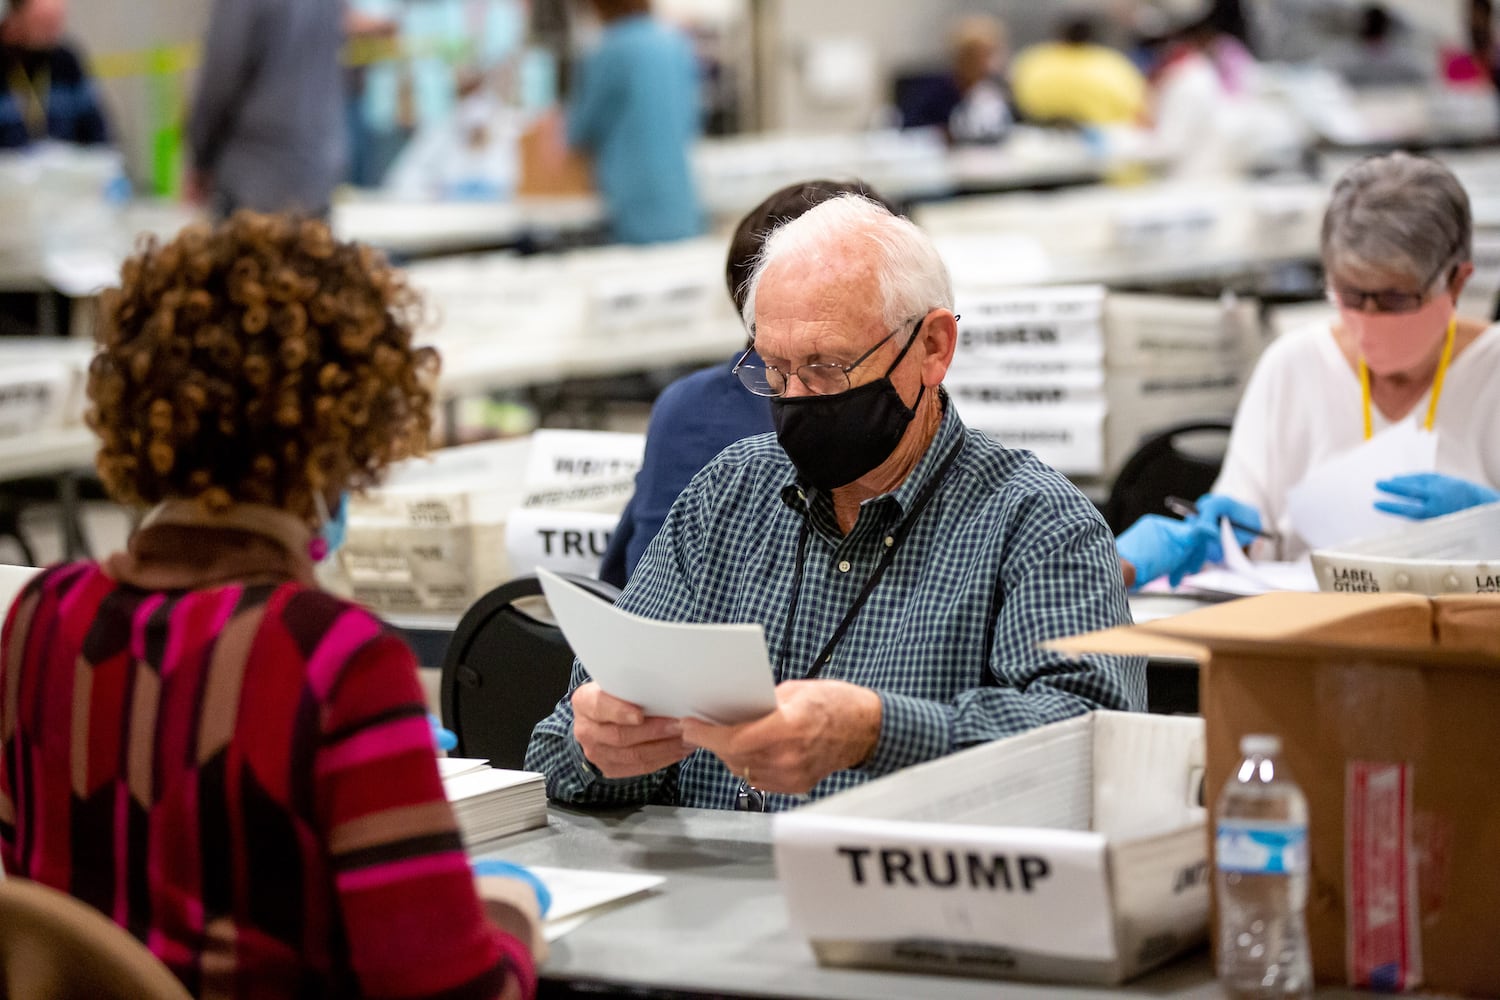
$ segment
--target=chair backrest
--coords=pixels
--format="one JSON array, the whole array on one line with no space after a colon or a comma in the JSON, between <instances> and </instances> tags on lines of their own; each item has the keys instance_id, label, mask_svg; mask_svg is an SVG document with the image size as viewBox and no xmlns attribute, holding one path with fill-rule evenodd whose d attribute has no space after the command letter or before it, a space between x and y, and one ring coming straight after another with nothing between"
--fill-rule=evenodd
<instances>
[{"instance_id":1,"label":"chair backrest","mask_svg":"<svg viewBox=\"0 0 1500 1000\"><path fill-rule=\"evenodd\" d=\"M130 934L89 905L56 890L24 879L8 878L0 882L0 998L6 1000L191 1000L191 995L167 967Z\"/></svg>"},{"instance_id":2,"label":"chair backrest","mask_svg":"<svg viewBox=\"0 0 1500 1000\"><path fill-rule=\"evenodd\" d=\"M1103 512L1112 531L1118 535L1142 516L1151 513L1169 513L1163 501L1169 496L1178 496L1191 501L1211 489L1221 469L1231 426L1228 421L1212 420L1186 423L1167 428L1147 438L1124 464L1116 478Z\"/></svg>"},{"instance_id":3,"label":"chair backrest","mask_svg":"<svg viewBox=\"0 0 1500 1000\"><path fill-rule=\"evenodd\" d=\"M542 596L540 581L534 574L509 581L484 596L464 614L449 645L442 669L440 700L443 723L458 736L457 756L487 758L496 767L521 768L534 725L550 714L568 689L574 654L558 626L536 618L515 606L518 601ZM561 574L611 604L619 594L618 587L587 577Z\"/></svg>"}]
</instances>

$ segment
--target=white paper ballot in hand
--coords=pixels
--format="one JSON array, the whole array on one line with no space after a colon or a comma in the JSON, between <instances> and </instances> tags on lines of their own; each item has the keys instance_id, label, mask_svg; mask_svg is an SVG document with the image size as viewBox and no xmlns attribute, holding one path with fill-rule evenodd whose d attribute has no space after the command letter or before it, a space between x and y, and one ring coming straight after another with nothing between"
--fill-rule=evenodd
<instances>
[{"instance_id":1,"label":"white paper ballot in hand","mask_svg":"<svg viewBox=\"0 0 1500 1000\"><path fill-rule=\"evenodd\" d=\"M1294 529L1311 548L1325 548L1353 540L1392 533L1411 523L1405 519L1375 510L1373 504L1385 496L1375 486L1377 481L1403 474L1431 471L1435 468L1438 434L1421 429L1412 418L1384 430L1358 446L1321 463L1288 492L1288 509Z\"/></svg>"},{"instance_id":2,"label":"white paper ballot in hand","mask_svg":"<svg viewBox=\"0 0 1500 1000\"><path fill-rule=\"evenodd\" d=\"M775 687L762 629L759 624L698 624L655 621L624 612L545 569L537 569L551 611L583 666L606 693L641 707L649 716L692 717L720 724L736 724L761 717L776 709Z\"/></svg>"},{"instance_id":3,"label":"white paper ballot in hand","mask_svg":"<svg viewBox=\"0 0 1500 1000\"><path fill-rule=\"evenodd\" d=\"M1223 565L1208 567L1184 578L1179 588L1179 593L1190 594L1234 596L1253 596L1274 591L1316 591L1318 587L1309 557L1293 562L1252 562L1242 549L1229 520L1222 517L1219 524L1220 541L1224 557Z\"/></svg>"}]
</instances>

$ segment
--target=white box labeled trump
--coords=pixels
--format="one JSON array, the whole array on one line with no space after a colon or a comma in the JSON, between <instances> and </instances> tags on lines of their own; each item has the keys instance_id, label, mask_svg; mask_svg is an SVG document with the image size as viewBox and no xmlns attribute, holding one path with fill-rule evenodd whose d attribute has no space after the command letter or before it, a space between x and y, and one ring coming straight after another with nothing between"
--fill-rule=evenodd
<instances>
[{"instance_id":1,"label":"white box labeled trump","mask_svg":"<svg viewBox=\"0 0 1500 1000\"><path fill-rule=\"evenodd\" d=\"M1112 984L1132 978L1200 943L1206 935L1209 902L1205 810L1199 805L1205 733L1201 719L1099 712L1044 727L905 770L775 819L775 860L794 928L809 937L820 962L990 977Z\"/></svg>"}]
</instances>

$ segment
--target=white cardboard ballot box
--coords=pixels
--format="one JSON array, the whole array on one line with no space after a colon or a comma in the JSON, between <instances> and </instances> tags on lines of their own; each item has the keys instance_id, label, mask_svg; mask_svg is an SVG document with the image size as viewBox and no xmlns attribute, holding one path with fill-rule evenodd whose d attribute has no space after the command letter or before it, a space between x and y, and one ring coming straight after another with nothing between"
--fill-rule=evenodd
<instances>
[{"instance_id":1,"label":"white cardboard ballot box","mask_svg":"<svg viewBox=\"0 0 1500 1000\"><path fill-rule=\"evenodd\" d=\"M595 572L619 510L630 496L645 442L642 435L573 431L540 431L528 438L447 448L402 464L381 487L349 502L348 536L338 560L356 600L383 613L462 612L493 586L545 564L568 571Z\"/></svg>"},{"instance_id":2,"label":"white cardboard ballot box","mask_svg":"<svg viewBox=\"0 0 1500 1000\"><path fill-rule=\"evenodd\" d=\"M794 928L810 938L820 963L976 976L1103 984L1125 982L1203 941L1208 925L1208 839L1200 796L1205 751L1202 719L1098 711L904 770L776 818L774 832L776 864Z\"/></svg>"},{"instance_id":3,"label":"white cardboard ballot box","mask_svg":"<svg viewBox=\"0 0 1500 1000\"><path fill-rule=\"evenodd\" d=\"M1312 552L1312 567L1321 591L1349 593L1383 593L1406 592L1435 596L1450 594L1500 593L1500 502L1417 523L1394 533Z\"/></svg>"}]
</instances>

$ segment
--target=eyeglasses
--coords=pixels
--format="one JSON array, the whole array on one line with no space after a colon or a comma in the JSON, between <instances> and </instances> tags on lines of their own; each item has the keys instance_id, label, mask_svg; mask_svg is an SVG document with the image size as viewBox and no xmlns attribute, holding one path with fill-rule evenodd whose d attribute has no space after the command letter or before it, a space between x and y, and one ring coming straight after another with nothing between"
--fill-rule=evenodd
<instances>
[{"instance_id":1,"label":"eyeglasses","mask_svg":"<svg viewBox=\"0 0 1500 1000\"><path fill-rule=\"evenodd\" d=\"M795 375L813 395L835 395L851 389L850 373L861 365L914 320L909 319L891 331L850 365L819 363L803 365L788 373L774 366L759 364L749 360L754 350L753 346L739 358L732 370L746 388L756 395L766 397L783 397L789 389L791 376Z\"/></svg>"},{"instance_id":2,"label":"eyeglasses","mask_svg":"<svg viewBox=\"0 0 1500 1000\"><path fill-rule=\"evenodd\" d=\"M1445 261L1422 286L1423 292L1395 291L1391 290L1367 291L1345 287L1341 288L1330 283L1327 290L1328 300L1335 305L1353 311L1365 311L1368 304L1373 304L1375 311L1384 314L1406 314L1416 312L1423 308L1431 297L1432 287L1450 266L1450 261Z\"/></svg>"}]
</instances>

